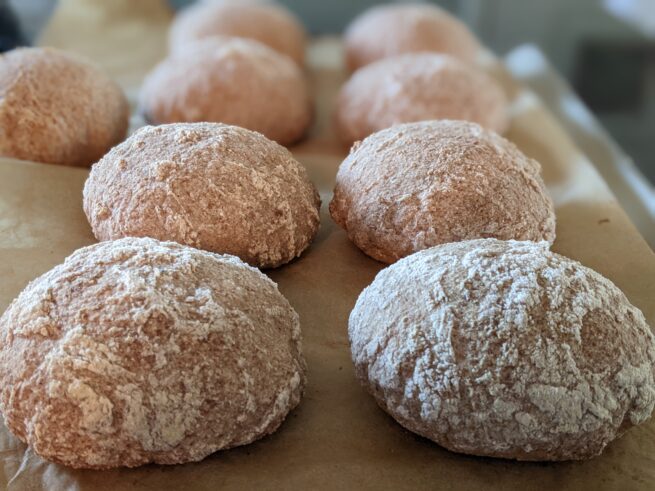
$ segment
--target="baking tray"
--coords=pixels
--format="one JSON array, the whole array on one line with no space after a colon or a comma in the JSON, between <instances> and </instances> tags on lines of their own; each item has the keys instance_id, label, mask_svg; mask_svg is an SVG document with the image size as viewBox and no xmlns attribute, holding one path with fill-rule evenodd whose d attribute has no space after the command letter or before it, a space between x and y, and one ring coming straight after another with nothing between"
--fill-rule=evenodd
<instances>
[{"instance_id":1,"label":"baking tray","mask_svg":"<svg viewBox=\"0 0 655 491\"><path fill-rule=\"evenodd\" d=\"M538 490L593 489L651 490L655 488L655 420L629 431L597 458L585 462L531 463L457 455L407 431L382 412L355 380L347 339L347 319L359 293L383 266L362 254L330 219L327 210L336 172L347 151L335 138L331 124L331 103L345 75L340 67L340 42L325 39L312 44L308 73L317 101L317 119L309 138L292 149L319 188L323 202L321 229L310 249L298 260L268 273L300 315L309 382L301 405L291 413L278 432L250 445L217 453L196 464L99 471L74 470L42 460L0 426L0 484L10 489L150 490L159 489L459 489L484 490L505 489ZM613 280L642 311L651 326L655 320L655 256L626 216L595 169L538 100L511 78L502 65L489 57L487 65L512 98L512 122L506 136L543 165L543 176L556 205L557 237L553 249L596 270ZM89 170L0 159L0 308L4 308L30 280L59 263L76 248L95 242L81 207L81 190ZM87 31L100 40L104 30L121 24L112 15L130 15L131 23L142 14L129 13L129 2L117 1L125 9L103 7L100 1L63 2L63 10L83 2L89 13ZM118 63L108 68L134 96L140 75ZM101 52L108 47L93 47L91 38L73 41L55 29L54 44ZM65 16L60 12L54 23L66 27ZM149 24L144 32L165 33ZM148 63L131 63L141 72ZM165 24L168 16L153 16Z\"/></svg>"}]
</instances>

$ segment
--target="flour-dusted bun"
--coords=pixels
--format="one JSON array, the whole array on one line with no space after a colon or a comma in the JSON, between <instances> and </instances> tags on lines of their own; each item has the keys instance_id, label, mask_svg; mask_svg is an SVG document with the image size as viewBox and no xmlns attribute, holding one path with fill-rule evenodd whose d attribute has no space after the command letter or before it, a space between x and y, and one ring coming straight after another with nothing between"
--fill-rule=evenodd
<instances>
[{"instance_id":1,"label":"flour-dusted bun","mask_svg":"<svg viewBox=\"0 0 655 491\"><path fill-rule=\"evenodd\" d=\"M403 426L451 450L468 454L526 460L563 460L592 458L630 427L649 419L655 403L655 339L642 314L611 281L577 262L551 252L547 242L480 240L446 244L416 253L383 270L361 294L350 316L349 333L356 375L380 405Z\"/></svg>"},{"instance_id":2,"label":"flour-dusted bun","mask_svg":"<svg viewBox=\"0 0 655 491\"><path fill-rule=\"evenodd\" d=\"M180 123L167 125L143 127L94 166L84 188L84 209L95 234L100 241L129 236L144 236L173 241L216 252L232 254L255 266L276 267L299 256L309 245L316 234L319 224L320 198L305 169L288 150L258 133L242 128L215 123Z\"/></svg>"},{"instance_id":3,"label":"flour-dusted bun","mask_svg":"<svg viewBox=\"0 0 655 491\"><path fill-rule=\"evenodd\" d=\"M217 1L213 2L200 2L184 10L175 18L170 31L170 47L173 52L190 42L215 36L239 37L252 39L268 46L278 52L287 55L300 65L304 64L306 37L306 33L300 21L285 6L271 2L240 1Z\"/></svg>"},{"instance_id":4,"label":"flour-dusted bun","mask_svg":"<svg viewBox=\"0 0 655 491\"><path fill-rule=\"evenodd\" d=\"M121 88L99 69L83 58L59 50L48 48L20 48L0 55L0 155L26 160L63 165L80 166L90 165L126 136L129 119L129 106Z\"/></svg>"},{"instance_id":5,"label":"flour-dusted bun","mask_svg":"<svg viewBox=\"0 0 655 491\"><path fill-rule=\"evenodd\" d=\"M84 210L98 240L109 240L129 236L144 236L173 241L211 251L232 254L255 266L275 267L296 258L309 246L319 227L320 198L304 167L283 147L257 133L242 128L214 123L197 123L143 127L94 165L84 188Z\"/></svg>"},{"instance_id":6,"label":"flour-dusted bun","mask_svg":"<svg viewBox=\"0 0 655 491\"><path fill-rule=\"evenodd\" d=\"M504 132L508 126L507 99L503 90L496 81L479 68L462 62L451 56L432 53L413 53L380 60L357 70L346 84L342 86L337 102L336 111L337 127L343 141L349 144L362 139L375 132L396 124L436 119L448 119L472 121L498 133Z\"/></svg>"},{"instance_id":7,"label":"flour-dusted bun","mask_svg":"<svg viewBox=\"0 0 655 491\"><path fill-rule=\"evenodd\" d=\"M473 123L460 121L442 120L403 124L377 132L355 145L339 169L333 198L330 204L330 213L335 222L346 230L350 239L366 254L380 261L389 263L417 251L443 243L486 237L553 242L555 237L555 219L554 208L540 175L540 164L526 156L509 141Z\"/></svg>"},{"instance_id":8,"label":"flour-dusted bun","mask_svg":"<svg viewBox=\"0 0 655 491\"><path fill-rule=\"evenodd\" d=\"M482 48L476 38L462 22L437 6L426 4L409 4L382 5L371 8L359 16L350 24L345 33L346 64L353 70L380 59L402 54L428 51L450 54L467 62L475 62Z\"/></svg>"},{"instance_id":9,"label":"flour-dusted bun","mask_svg":"<svg viewBox=\"0 0 655 491\"><path fill-rule=\"evenodd\" d=\"M209 121L237 125L259 132L283 145L291 144L303 136L312 119L312 108L306 81L300 68L289 58L256 41L237 38L214 37L185 45L162 62L150 73L144 82L140 96L140 106L146 117L153 124Z\"/></svg>"},{"instance_id":10,"label":"flour-dusted bun","mask_svg":"<svg viewBox=\"0 0 655 491\"><path fill-rule=\"evenodd\" d=\"M298 316L270 279L233 256L215 254L176 244L145 238L128 238L100 243L76 251L61 264L28 285L0 319L0 404L8 429L47 460L79 468L133 467L148 463L171 464L197 461L218 450L243 445L276 431L290 410L299 403L305 383L305 364L302 354Z\"/></svg>"}]
</instances>

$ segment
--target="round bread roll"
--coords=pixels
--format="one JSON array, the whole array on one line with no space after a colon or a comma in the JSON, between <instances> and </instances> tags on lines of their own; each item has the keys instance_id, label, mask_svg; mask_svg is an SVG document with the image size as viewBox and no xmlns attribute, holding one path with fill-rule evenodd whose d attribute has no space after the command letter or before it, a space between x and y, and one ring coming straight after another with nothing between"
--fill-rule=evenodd
<instances>
[{"instance_id":1,"label":"round bread roll","mask_svg":"<svg viewBox=\"0 0 655 491\"><path fill-rule=\"evenodd\" d=\"M144 236L173 241L216 252L233 254L253 265L261 267L275 267L294 259L309 246L319 227L320 198L304 167L294 159L289 151L259 134L242 128L214 123L194 123L141 128L126 141L113 149L93 167L84 188L83 206L95 235L100 240L110 240L128 236Z\"/></svg>"},{"instance_id":2,"label":"round bread roll","mask_svg":"<svg viewBox=\"0 0 655 491\"><path fill-rule=\"evenodd\" d=\"M345 50L347 67L353 70L380 59L407 53L429 51L450 54L467 62L475 62L481 49L476 38L462 22L437 6L426 4L409 4L380 5L369 9L355 19L348 27L345 33Z\"/></svg>"},{"instance_id":3,"label":"round bread roll","mask_svg":"<svg viewBox=\"0 0 655 491\"><path fill-rule=\"evenodd\" d=\"M287 55L300 65L304 64L306 34L300 21L285 7L276 3L250 1L240 2L216 1L210 2L198 3L184 10L176 16L171 27L169 38L171 51L174 51L190 42L215 36L239 37L252 39L268 46L278 52Z\"/></svg>"},{"instance_id":4,"label":"round bread roll","mask_svg":"<svg viewBox=\"0 0 655 491\"><path fill-rule=\"evenodd\" d=\"M172 243L145 238L128 238L94 245L77 250L61 264L28 285L0 319L0 404L8 429L47 460L78 468L134 467L148 463L169 464L197 461L218 450L243 445L276 431L290 410L299 403L305 383L305 364L302 354L298 316L268 277L233 256L219 255Z\"/></svg>"},{"instance_id":5,"label":"round bread roll","mask_svg":"<svg viewBox=\"0 0 655 491\"><path fill-rule=\"evenodd\" d=\"M347 231L348 236L364 253L382 262L391 263L414 252L443 243L486 237L553 242L555 237L555 217L553 204L540 177L540 165L520 152L512 143L474 123L460 121L440 120L398 125L376 133L356 144L339 168L334 195L329 207L332 218Z\"/></svg>"},{"instance_id":6,"label":"round bread roll","mask_svg":"<svg viewBox=\"0 0 655 491\"><path fill-rule=\"evenodd\" d=\"M207 121L238 125L259 132L283 145L288 145L301 138L311 122L312 114L310 99L303 73L292 60L255 41L244 39L215 37L186 45L161 63L148 75L141 89L140 106L147 120L154 124Z\"/></svg>"},{"instance_id":7,"label":"round bread roll","mask_svg":"<svg viewBox=\"0 0 655 491\"><path fill-rule=\"evenodd\" d=\"M359 298L349 320L349 336L357 377L375 398L379 405L403 426L453 451L476 455L525 460L555 460L586 459L600 454L606 446L629 428L649 419L655 402L655 339L641 313L612 282L577 262L549 251L547 242L538 243L483 239L446 244L416 253L383 270Z\"/></svg>"},{"instance_id":8,"label":"round bread roll","mask_svg":"<svg viewBox=\"0 0 655 491\"><path fill-rule=\"evenodd\" d=\"M125 138L129 120L129 106L121 88L87 60L59 50L48 48L20 48L0 55L0 155L45 163L76 166L88 166L98 159L110 148Z\"/></svg>"},{"instance_id":9,"label":"round bread roll","mask_svg":"<svg viewBox=\"0 0 655 491\"><path fill-rule=\"evenodd\" d=\"M336 106L336 122L341 138L349 144L363 139L372 133L400 123L437 119L450 119L472 121L498 133L504 132L508 127L507 98L497 82L480 69L462 62L450 56L431 53L419 53L387 58L368 65L356 71L348 82L341 89Z\"/></svg>"}]
</instances>

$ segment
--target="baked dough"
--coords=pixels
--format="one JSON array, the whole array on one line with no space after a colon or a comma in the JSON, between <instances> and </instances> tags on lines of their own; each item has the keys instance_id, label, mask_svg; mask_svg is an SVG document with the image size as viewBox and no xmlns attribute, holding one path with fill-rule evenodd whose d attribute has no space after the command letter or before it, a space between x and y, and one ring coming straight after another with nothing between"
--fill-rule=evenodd
<instances>
[{"instance_id":1,"label":"baked dough","mask_svg":"<svg viewBox=\"0 0 655 491\"><path fill-rule=\"evenodd\" d=\"M464 24L456 18L437 6L426 4L403 3L382 5L370 8L353 20L345 32L345 49L347 66L352 70L386 57L407 53L428 51L450 54L467 62L474 63L477 59L482 48L476 38Z\"/></svg>"},{"instance_id":2,"label":"baked dough","mask_svg":"<svg viewBox=\"0 0 655 491\"><path fill-rule=\"evenodd\" d=\"M349 144L363 139L372 133L400 123L439 119L448 119L472 121L498 133L504 132L508 126L507 99L503 90L496 81L479 68L462 62L451 56L432 53L413 53L380 60L357 70L341 89L337 100L336 119L337 127L342 140Z\"/></svg>"},{"instance_id":3,"label":"baked dough","mask_svg":"<svg viewBox=\"0 0 655 491\"><path fill-rule=\"evenodd\" d=\"M294 259L309 246L319 227L320 198L305 169L285 148L257 133L243 128L214 123L175 124L141 128L122 144L114 148L94 166L85 185L83 206L95 235L99 240L109 240L129 236L147 236L163 240L170 240L207 250L236 255L248 263L261 267L275 267Z\"/></svg>"},{"instance_id":4,"label":"baked dough","mask_svg":"<svg viewBox=\"0 0 655 491\"><path fill-rule=\"evenodd\" d=\"M101 243L77 250L61 264L28 285L0 318L0 404L8 429L47 460L78 468L134 467L148 463L171 464L197 461L218 450L243 445L276 431L290 410L299 403L305 382L305 364L302 354L298 316L270 279L233 256L219 255L172 243L145 238L128 238Z\"/></svg>"},{"instance_id":5,"label":"baked dough","mask_svg":"<svg viewBox=\"0 0 655 491\"><path fill-rule=\"evenodd\" d=\"M20 159L54 164L76 166L89 166L98 159L110 148L125 138L129 120L129 106L121 88L99 69L83 58L53 48L19 48L0 55L0 155Z\"/></svg>"},{"instance_id":6,"label":"baked dough","mask_svg":"<svg viewBox=\"0 0 655 491\"><path fill-rule=\"evenodd\" d=\"M405 427L453 451L476 455L525 460L555 460L586 459L600 454L607 445L631 427L649 419L655 402L655 339L642 314L611 281L579 263L549 251L547 242L525 242L482 239L438 246L412 255L381 271L370 286L362 292L349 319L349 336L357 376L383 409Z\"/></svg>"},{"instance_id":7,"label":"baked dough","mask_svg":"<svg viewBox=\"0 0 655 491\"><path fill-rule=\"evenodd\" d=\"M330 213L335 222L346 230L350 239L365 253L377 260L389 263L417 251L443 243L486 237L553 242L555 237L555 217L553 205L540 175L540 164L527 157L509 141L473 123L460 121L440 120L402 124L377 132L355 145L338 170L333 198L330 204Z\"/></svg>"},{"instance_id":8,"label":"baked dough","mask_svg":"<svg viewBox=\"0 0 655 491\"><path fill-rule=\"evenodd\" d=\"M295 15L282 5L274 2L241 1L224 1L200 2L184 10L177 15L172 23L169 37L171 51L175 51L187 43L214 36L224 36L248 38L258 41L289 57L302 66L304 62L306 39L306 33L301 23Z\"/></svg>"},{"instance_id":9,"label":"baked dough","mask_svg":"<svg viewBox=\"0 0 655 491\"><path fill-rule=\"evenodd\" d=\"M184 45L157 66L145 79L140 95L140 108L147 120L153 124L180 122L220 122L244 127L259 132L283 145L289 145L302 137L312 121L312 106L304 74L298 66L289 58L256 41L237 38L214 37Z\"/></svg>"}]
</instances>

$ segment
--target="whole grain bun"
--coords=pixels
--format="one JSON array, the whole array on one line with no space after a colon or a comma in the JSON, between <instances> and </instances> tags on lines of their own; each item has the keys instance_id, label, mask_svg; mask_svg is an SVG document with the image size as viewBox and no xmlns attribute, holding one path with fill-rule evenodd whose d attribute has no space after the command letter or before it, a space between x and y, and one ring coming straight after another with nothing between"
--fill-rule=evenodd
<instances>
[{"instance_id":1,"label":"whole grain bun","mask_svg":"<svg viewBox=\"0 0 655 491\"><path fill-rule=\"evenodd\" d=\"M147 119L153 124L209 121L237 125L259 132L283 145L291 144L302 137L311 122L312 114L311 102L303 73L292 60L255 41L244 39L215 37L185 45L158 65L145 79L140 95L140 106Z\"/></svg>"},{"instance_id":2,"label":"whole grain bun","mask_svg":"<svg viewBox=\"0 0 655 491\"><path fill-rule=\"evenodd\" d=\"M432 53L413 53L380 60L357 70L341 89L336 105L336 125L342 140L349 144L363 139L372 133L400 123L437 119L450 119L472 121L498 133L504 132L508 126L507 99L503 90L497 82L479 68L464 63L451 56Z\"/></svg>"},{"instance_id":3,"label":"whole grain bun","mask_svg":"<svg viewBox=\"0 0 655 491\"><path fill-rule=\"evenodd\" d=\"M440 120L403 124L377 132L355 145L339 168L334 195L329 207L332 218L347 231L349 237L363 252L377 260L390 263L414 252L443 243L486 237L553 242L555 237L555 217L553 205L540 175L540 164L527 157L510 142L498 135L470 122Z\"/></svg>"},{"instance_id":4,"label":"whole grain bun","mask_svg":"<svg viewBox=\"0 0 655 491\"><path fill-rule=\"evenodd\" d=\"M224 36L249 38L266 45L278 52L286 55L302 66L304 62L306 38L306 33L300 21L285 6L271 2L239 1L241 2L216 1L212 2L200 2L184 10L176 16L171 26L169 37L171 52L190 42L214 36Z\"/></svg>"},{"instance_id":5,"label":"whole grain bun","mask_svg":"<svg viewBox=\"0 0 655 491\"><path fill-rule=\"evenodd\" d=\"M129 109L127 101L121 89L99 69L83 58L59 50L48 48L20 48L0 55L0 155L45 163L76 166L88 166L99 158L110 148L125 138L129 120Z\"/></svg>"},{"instance_id":6,"label":"whole grain bun","mask_svg":"<svg viewBox=\"0 0 655 491\"><path fill-rule=\"evenodd\" d=\"M301 352L299 318L271 280L233 256L219 255L172 243L145 238L128 238L101 243L77 250L61 264L28 285L0 319L0 404L8 429L45 459L77 468L133 467L148 463L171 464L197 461L218 450L243 445L276 431L290 410L299 403L305 382L305 363Z\"/></svg>"},{"instance_id":7,"label":"whole grain bun","mask_svg":"<svg viewBox=\"0 0 655 491\"><path fill-rule=\"evenodd\" d=\"M352 21L345 33L345 41L346 63L350 71L383 58L408 53L429 51L450 54L467 62L475 62L481 49L475 37L462 22L437 6L426 4L403 3L376 6L367 10Z\"/></svg>"},{"instance_id":8,"label":"whole grain bun","mask_svg":"<svg viewBox=\"0 0 655 491\"><path fill-rule=\"evenodd\" d=\"M406 428L453 451L476 455L526 460L555 460L586 459L600 454L607 445L631 427L649 419L655 402L655 339L642 314L611 281L579 263L549 251L549 243L481 240L445 244L413 254L380 272L371 285L362 292L349 319L349 336L357 376L383 409Z\"/></svg>"},{"instance_id":9,"label":"whole grain bun","mask_svg":"<svg viewBox=\"0 0 655 491\"><path fill-rule=\"evenodd\" d=\"M274 267L285 263L300 255L309 245L318 230L320 199L303 166L283 147L255 132L238 127L214 123L181 123L140 129L122 144L114 148L93 167L84 188L83 206L95 235L100 240L109 240L129 236L144 236L173 241L212 251L236 255L248 263L261 267Z\"/></svg>"}]
</instances>

